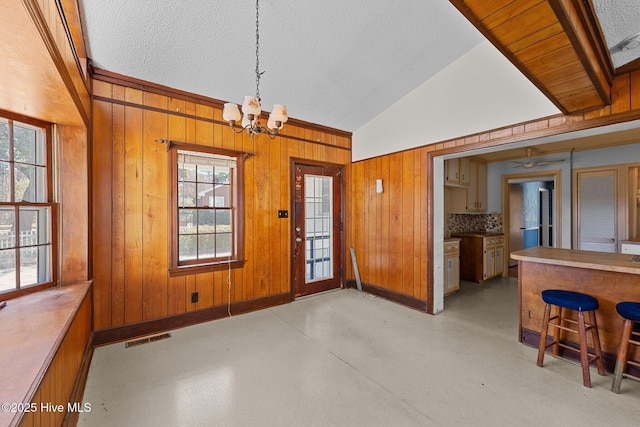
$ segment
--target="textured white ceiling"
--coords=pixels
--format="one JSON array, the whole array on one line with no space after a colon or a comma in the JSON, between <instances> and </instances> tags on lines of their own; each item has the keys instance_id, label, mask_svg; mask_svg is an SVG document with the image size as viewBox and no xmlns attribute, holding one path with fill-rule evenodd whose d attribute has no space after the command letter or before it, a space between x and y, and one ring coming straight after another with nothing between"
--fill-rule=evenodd
<instances>
[{"instance_id":1,"label":"textured white ceiling","mask_svg":"<svg viewBox=\"0 0 640 427\"><path fill-rule=\"evenodd\" d=\"M640 0L592 0L599 21L607 43L607 46L610 50L628 37L640 33ZM611 52L611 57L616 68L626 64L640 57L640 48L629 50L622 50L616 49Z\"/></svg>"},{"instance_id":2,"label":"textured white ceiling","mask_svg":"<svg viewBox=\"0 0 640 427\"><path fill-rule=\"evenodd\" d=\"M348 131L355 130L482 41L482 35L446 0L413 0L399 2L395 0L261 0L260 5L260 69L265 72L259 83L263 108L270 111L274 103L286 104L291 117ZM255 94L255 1L191 0L120 0L100 1L80 0L89 54L96 67L183 90L231 102L241 103L244 95Z\"/></svg>"},{"instance_id":3,"label":"textured white ceiling","mask_svg":"<svg viewBox=\"0 0 640 427\"><path fill-rule=\"evenodd\" d=\"M275 102L287 105L291 117L348 131L354 131L480 43L484 37L446 0L262 0L260 4L260 69L265 72L261 79L260 87L263 109L270 110ZM244 95L255 94L255 0L111 0L107 1L79 0L90 57L99 68L226 101L241 103ZM640 31L640 0L592 0L609 47ZM616 68L640 56L640 49L612 54Z\"/></svg>"}]
</instances>

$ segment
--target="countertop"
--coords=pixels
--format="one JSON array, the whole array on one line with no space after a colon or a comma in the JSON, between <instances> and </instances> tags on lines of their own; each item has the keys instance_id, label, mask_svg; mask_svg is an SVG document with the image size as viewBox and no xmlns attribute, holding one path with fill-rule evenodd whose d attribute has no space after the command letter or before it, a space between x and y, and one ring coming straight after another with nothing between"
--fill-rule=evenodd
<instances>
[{"instance_id":1,"label":"countertop","mask_svg":"<svg viewBox=\"0 0 640 427\"><path fill-rule=\"evenodd\" d=\"M606 271L636 274L640 274L640 262L630 262L632 255L579 250L541 247L535 247L511 253L511 258L521 261L527 261L540 263Z\"/></svg>"},{"instance_id":2,"label":"countertop","mask_svg":"<svg viewBox=\"0 0 640 427\"><path fill-rule=\"evenodd\" d=\"M504 234L505 233L493 232L488 232L476 231L474 232L455 232L451 233L452 238L453 237L479 237L481 238L486 237L490 237L503 236Z\"/></svg>"}]
</instances>

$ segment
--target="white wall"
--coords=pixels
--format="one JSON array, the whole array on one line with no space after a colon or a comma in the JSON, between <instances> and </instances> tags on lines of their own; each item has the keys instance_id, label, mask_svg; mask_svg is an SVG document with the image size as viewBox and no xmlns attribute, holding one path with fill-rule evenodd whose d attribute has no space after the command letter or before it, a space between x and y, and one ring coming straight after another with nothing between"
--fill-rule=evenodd
<instances>
[{"instance_id":1,"label":"white wall","mask_svg":"<svg viewBox=\"0 0 640 427\"><path fill-rule=\"evenodd\" d=\"M486 40L391 106L372 120L354 132L352 138L352 157L354 161L425 145L559 113L558 109L498 51Z\"/></svg>"},{"instance_id":2,"label":"white wall","mask_svg":"<svg viewBox=\"0 0 640 427\"><path fill-rule=\"evenodd\" d=\"M562 248L571 248L572 214L572 167L570 159L572 153L566 152L539 158L540 160L561 159L567 159L561 163L540 166L529 170L537 172L561 170L562 189L562 216ZM640 162L640 143L593 150L573 152L573 169L595 167ZM489 212L502 212L502 197L501 190L502 176L523 173L527 173L526 169L514 169L511 162L488 163L487 172L487 186L490 190L487 196L487 206Z\"/></svg>"}]
</instances>

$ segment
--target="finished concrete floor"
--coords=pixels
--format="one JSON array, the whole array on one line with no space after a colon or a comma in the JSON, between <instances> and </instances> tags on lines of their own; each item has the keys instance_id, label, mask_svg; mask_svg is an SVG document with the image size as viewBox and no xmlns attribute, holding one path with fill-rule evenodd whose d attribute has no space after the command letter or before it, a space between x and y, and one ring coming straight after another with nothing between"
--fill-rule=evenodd
<instances>
[{"instance_id":1,"label":"finished concrete floor","mask_svg":"<svg viewBox=\"0 0 640 427\"><path fill-rule=\"evenodd\" d=\"M126 349L123 343L97 348L94 353L83 402L91 403L92 412L80 414L79 426L512 426L640 426L640 383L624 379L619 396L610 391L612 375L600 376L591 368L593 388L583 388L580 366L547 355L543 369L536 366L536 350L517 342L517 281L501 277L481 285L463 282L461 291L445 299L445 311L435 317L355 290L342 290L300 299L286 305L173 331L171 338Z\"/></svg>"}]
</instances>

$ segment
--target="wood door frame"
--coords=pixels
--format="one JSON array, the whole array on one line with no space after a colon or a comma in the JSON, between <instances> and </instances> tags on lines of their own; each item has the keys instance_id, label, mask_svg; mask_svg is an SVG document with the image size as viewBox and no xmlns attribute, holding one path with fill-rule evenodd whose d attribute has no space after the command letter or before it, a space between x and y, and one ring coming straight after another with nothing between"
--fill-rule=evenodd
<instances>
[{"instance_id":1,"label":"wood door frame","mask_svg":"<svg viewBox=\"0 0 640 427\"><path fill-rule=\"evenodd\" d=\"M296 284L295 280L296 274L296 265L294 257L296 248L294 239L295 233L295 205L296 183L296 166L306 166L332 168L337 168L341 177L338 187L341 195L340 199L340 220L341 224L340 241L340 262L339 277L340 287L344 288L346 270L345 266L346 242L346 236L345 217L346 213L345 172L345 165L335 163L311 160L302 158L290 157L290 210L291 214L290 221L289 237L291 258L290 259L290 295L292 302L296 297Z\"/></svg>"},{"instance_id":2,"label":"wood door frame","mask_svg":"<svg viewBox=\"0 0 640 427\"><path fill-rule=\"evenodd\" d=\"M510 217L509 181L517 179L530 179L534 181L538 178L544 178L553 177L555 182L554 185L554 217L555 238L554 247L562 247L562 169L540 171L507 175L502 175L502 209L503 233L507 234L504 239L505 255L503 261L503 275L508 275L508 263L510 251L509 243Z\"/></svg>"},{"instance_id":3,"label":"wood door frame","mask_svg":"<svg viewBox=\"0 0 640 427\"><path fill-rule=\"evenodd\" d=\"M616 253L620 252L620 242L628 236L628 186L628 179L626 165L613 165L609 166L602 166L582 168L572 170L572 177L574 184L572 190L572 206L574 206L572 217L573 226L572 235L572 247L577 249L579 244L580 223L579 225L580 214L579 195L580 187L579 182L580 174L585 173L600 173L604 174L609 171L614 171L614 180L616 203L615 227L616 237Z\"/></svg>"}]
</instances>

